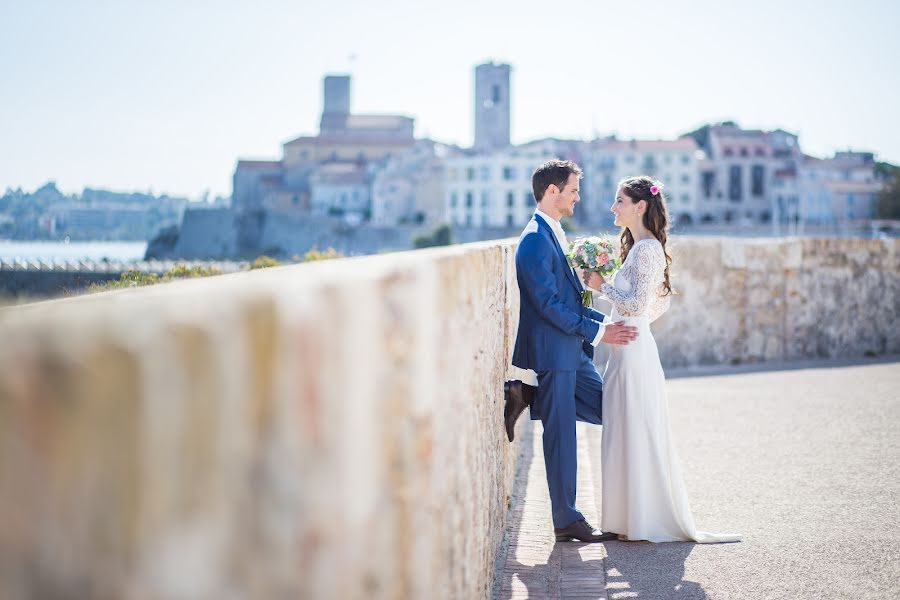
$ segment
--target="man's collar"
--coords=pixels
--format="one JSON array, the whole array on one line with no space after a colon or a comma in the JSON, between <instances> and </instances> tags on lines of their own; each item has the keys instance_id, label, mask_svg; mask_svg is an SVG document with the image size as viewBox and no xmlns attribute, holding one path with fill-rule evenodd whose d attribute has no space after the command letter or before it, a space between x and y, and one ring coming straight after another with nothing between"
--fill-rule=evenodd
<instances>
[{"instance_id":1,"label":"man's collar","mask_svg":"<svg viewBox=\"0 0 900 600\"><path fill-rule=\"evenodd\" d=\"M535 209L535 214L539 215L553 228L561 228L560 222L554 219L539 209Z\"/></svg>"}]
</instances>

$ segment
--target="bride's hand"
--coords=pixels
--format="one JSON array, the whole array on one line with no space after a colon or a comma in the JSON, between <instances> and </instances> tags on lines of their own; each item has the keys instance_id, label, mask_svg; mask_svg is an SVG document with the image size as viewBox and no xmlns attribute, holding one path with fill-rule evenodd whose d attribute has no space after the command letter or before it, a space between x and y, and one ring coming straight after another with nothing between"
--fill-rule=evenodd
<instances>
[{"instance_id":1,"label":"bride's hand","mask_svg":"<svg viewBox=\"0 0 900 600\"><path fill-rule=\"evenodd\" d=\"M604 278L598 273L593 271L583 271L582 276L585 283L588 287L593 289L598 290L602 284L606 283Z\"/></svg>"}]
</instances>

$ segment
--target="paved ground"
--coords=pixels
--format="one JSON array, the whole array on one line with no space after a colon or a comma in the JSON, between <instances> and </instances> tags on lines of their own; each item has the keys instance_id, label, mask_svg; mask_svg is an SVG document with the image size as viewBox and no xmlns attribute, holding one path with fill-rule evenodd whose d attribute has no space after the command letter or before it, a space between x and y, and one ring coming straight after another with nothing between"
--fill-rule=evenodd
<instances>
[{"instance_id":1,"label":"paved ground","mask_svg":"<svg viewBox=\"0 0 900 600\"><path fill-rule=\"evenodd\" d=\"M553 544L538 422L526 431L524 461L507 536L508 545L494 588L496 598L780 599L785 598L900 598L900 357L871 361L805 363L780 370L742 372L731 369L695 376L672 373L668 385L673 430L698 528L710 531L737 531L745 535L742 543L706 546L686 543ZM598 523L599 466L600 428L579 424L579 506L591 522Z\"/></svg>"}]
</instances>

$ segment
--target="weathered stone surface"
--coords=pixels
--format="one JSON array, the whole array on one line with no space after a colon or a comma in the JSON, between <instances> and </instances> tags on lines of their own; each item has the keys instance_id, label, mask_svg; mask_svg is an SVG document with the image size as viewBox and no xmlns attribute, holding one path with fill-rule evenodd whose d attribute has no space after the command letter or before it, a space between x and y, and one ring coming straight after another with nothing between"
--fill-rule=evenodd
<instances>
[{"instance_id":1,"label":"weathered stone surface","mask_svg":"<svg viewBox=\"0 0 900 600\"><path fill-rule=\"evenodd\" d=\"M664 366L680 367L704 364L739 363L819 357L855 356L900 352L900 276L897 259L898 240L825 239L725 239L676 237L669 245L673 261L671 280L678 293L672 300L671 309L652 326Z\"/></svg>"}]
</instances>

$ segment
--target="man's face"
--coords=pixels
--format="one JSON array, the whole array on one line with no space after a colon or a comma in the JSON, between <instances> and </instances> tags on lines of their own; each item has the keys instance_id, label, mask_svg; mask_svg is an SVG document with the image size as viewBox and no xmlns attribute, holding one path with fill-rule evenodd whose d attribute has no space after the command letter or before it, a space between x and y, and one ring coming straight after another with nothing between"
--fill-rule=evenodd
<instances>
[{"instance_id":1,"label":"man's face","mask_svg":"<svg viewBox=\"0 0 900 600\"><path fill-rule=\"evenodd\" d=\"M574 174L570 174L566 184L556 197L554 202L555 206L562 216L573 217L575 204L580 201L580 195L579 180L578 176Z\"/></svg>"}]
</instances>

